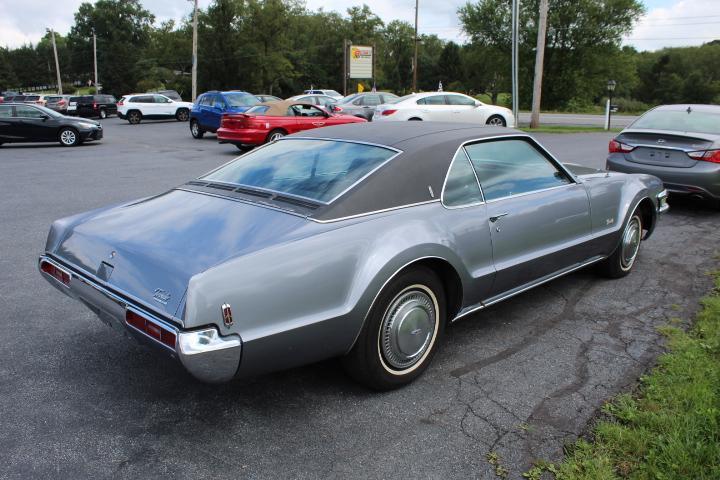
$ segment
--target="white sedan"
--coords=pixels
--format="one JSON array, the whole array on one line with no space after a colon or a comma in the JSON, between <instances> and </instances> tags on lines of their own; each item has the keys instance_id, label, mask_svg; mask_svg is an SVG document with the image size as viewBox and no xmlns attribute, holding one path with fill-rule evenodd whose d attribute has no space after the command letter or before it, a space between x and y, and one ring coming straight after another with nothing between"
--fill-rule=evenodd
<instances>
[{"instance_id":1,"label":"white sedan","mask_svg":"<svg viewBox=\"0 0 720 480\"><path fill-rule=\"evenodd\" d=\"M425 93L412 94L401 97L392 103L388 103L377 106L372 121L439 121L473 123L485 124L495 126L515 127L515 119L510 110L506 108L485 104L464 94L451 92L431 92Z\"/></svg>"}]
</instances>

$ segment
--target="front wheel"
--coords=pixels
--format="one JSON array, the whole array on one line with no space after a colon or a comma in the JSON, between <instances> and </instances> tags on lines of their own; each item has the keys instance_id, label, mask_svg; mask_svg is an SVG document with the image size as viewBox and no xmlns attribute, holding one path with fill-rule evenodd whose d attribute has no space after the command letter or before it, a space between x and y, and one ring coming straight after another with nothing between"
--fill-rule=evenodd
<instances>
[{"instance_id":1,"label":"front wheel","mask_svg":"<svg viewBox=\"0 0 720 480\"><path fill-rule=\"evenodd\" d=\"M195 139L199 139L203 138L204 133L205 133L201 128L198 121L194 119L190 121L190 130L192 135Z\"/></svg>"},{"instance_id":2,"label":"front wheel","mask_svg":"<svg viewBox=\"0 0 720 480\"><path fill-rule=\"evenodd\" d=\"M181 122L185 122L188 121L189 117L189 112L187 109L183 108L182 109L178 109L176 113L176 120Z\"/></svg>"},{"instance_id":3,"label":"front wheel","mask_svg":"<svg viewBox=\"0 0 720 480\"><path fill-rule=\"evenodd\" d=\"M610 278L620 278L629 274L633 267L638 255L642 239L643 232L642 219L639 210L636 209L626 224L621 237L620 242L613 254L598 264L598 268L601 274Z\"/></svg>"},{"instance_id":4,"label":"front wheel","mask_svg":"<svg viewBox=\"0 0 720 480\"><path fill-rule=\"evenodd\" d=\"M505 120L502 116L498 115L491 115L486 122L487 125L491 126L506 127L507 125L506 121Z\"/></svg>"},{"instance_id":5,"label":"front wheel","mask_svg":"<svg viewBox=\"0 0 720 480\"><path fill-rule=\"evenodd\" d=\"M77 146L80 142L80 136L78 132L72 128L66 127L60 130L58 138L61 145L66 147Z\"/></svg>"},{"instance_id":6,"label":"front wheel","mask_svg":"<svg viewBox=\"0 0 720 480\"><path fill-rule=\"evenodd\" d=\"M390 390L409 383L421 375L428 366L437 350L444 332L446 312L444 289L438 277L428 268L416 267L401 273L386 286L377 298L368 315L362 330L352 349L342 361L346 370L356 381L376 390Z\"/></svg>"}]
</instances>

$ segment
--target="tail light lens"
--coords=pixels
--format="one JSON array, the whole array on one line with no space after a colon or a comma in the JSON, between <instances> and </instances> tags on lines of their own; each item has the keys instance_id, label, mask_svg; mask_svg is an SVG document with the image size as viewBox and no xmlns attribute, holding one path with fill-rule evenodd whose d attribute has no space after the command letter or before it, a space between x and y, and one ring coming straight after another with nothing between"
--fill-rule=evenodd
<instances>
[{"instance_id":1,"label":"tail light lens","mask_svg":"<svg viewBox=\"0 0 720 480\"><path fill-rule=\"evenodd\" d=\"M395 109L390 109L382 111L382 116L388 116L393 114L397 112L397 110Z\"/></svg>"},{"instance_id":2,"label":"tail light lens","mask_svg":"<svg viewBox=\"0 0 720 480\"><path fill-rule=\"evenodd\" d=\"M331 107L331 111L335 113L342 112L343 110L343 108L339 106L335 105Z\"/></svg>"},{"instance_id":3,"label":"tail light lens","mask_svg":"<svg viewBox=\"0 0 720 480\"><path fill-rule=\"evenodd\" d=\"M123 101L119 101L118 103L117 101L117 106L122 106L124 105Z\"/></svg>"},{"instance_id":4,"label":"tail light lens","mask_svg":"<svg viewBox=\"0 0 720 480\"><path fill-rule=\"evenodd\" d=\"M708 150L704 151L700 151L688 152L687 155L692 158L696 160L709 162L714 163L720 163L720 150Z\"/></svg>"},{"instance_id":5,"label":"tail light lens","mask_svg":"<svg viewBox=\"0 0 720 480\"><path fill-rule=\"evenodd\" d=\"M611 140L609 144L609 153L626 153L630 152L635 149L635 147L623 143L616 140Z\"/></svg>"},{"instance_id":6,"label":"tail light lens","mask_svg":"<svg viewBox=\"0 0 720 480\"><path fill-rule=\"evenodd\" d=\"M98 107L97 103L95 102L93 102L93 109L97 109Z\"/></svg>"},{"instance_id":7,"label":"tail light lens","mask_svg":"<svg viewBox=\"0 0 720 480\"><path fill-rule=\"evenodd\" d=\"M61 106L66 104L65 100L59 100L57 103L57 105Z\"/></svg>"},{"instance_id":8,"label":"tail light lens","mask_svg":"<svg viewBox=\"0 0 720 480\"><path fill-rule=\"evenodd\" d=\"M176 341L176 336L174 332L170 331L138 314L130 310L126 310L126 323L131 326L162 343L174 349Z\"/></svg>"},{"instance_id":9,"label":"tail light lens","mask_svg":"<svg viewBox=\"0 0 720 480\"><path fill-rule=\"evenodd\" d=\"M43 261L40 266L41 271L51 276L63 284L69 286L71 277L69 273L65 271L46 261Z\"/></svg>"},{"instance_id":10,"label":"tail light lens","mask_svg":"<svg viewBox=\"0 0 720 480\"><path fill-rule=\"evenodd\" d=\"M221 127L228 129L257 128L261 128L262 122L256 121L254 117L249 115L243 114L235 114L231 115L223 115L221 119Z\"/></svg>"}]
</instances>

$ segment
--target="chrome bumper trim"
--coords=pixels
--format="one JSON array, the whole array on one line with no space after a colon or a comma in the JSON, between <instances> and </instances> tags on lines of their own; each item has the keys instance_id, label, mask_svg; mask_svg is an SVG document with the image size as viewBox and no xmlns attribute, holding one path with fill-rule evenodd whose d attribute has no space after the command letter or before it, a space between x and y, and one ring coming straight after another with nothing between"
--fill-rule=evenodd
<instances>
[{"instance_id":1,"label":"chrome bumper trim","mask_svg":"<svg viewBox=\"0 0 720 480\"><path fill-rule=\"evenodd\" d=\"M669 210L669 206L667 202L668 193L667 189L663 189L657 196L658 208L658 213L663 213Z\"/></svg>"},{"instance_id":2,"label":"chrome bumper trim","mask_svg":"<svg viewBox=\"0 0 720 480\"><path fill-rule=\"evenodd\" d=\"M38 261L38 269L44 261L70 274L70 285L62 284L52 276L40 270L42 276L60 291L84 304L98 316L101 321L112 328L129 334L134 338L144 343L159 347L161 351L177 359L189 373L199 380L211 383L225 382L233 378L239 367L242 349L242 340L237 334L221 336L215 327L208 327L198 330L183 330L141 307L131 303L98 284L91 279L70 270L48 256L42 254ZM176 334L176 342L174 348L161 342L155 338L127 323L125 315L129 309L159 327Z\"/></svg>"}]
</instances>

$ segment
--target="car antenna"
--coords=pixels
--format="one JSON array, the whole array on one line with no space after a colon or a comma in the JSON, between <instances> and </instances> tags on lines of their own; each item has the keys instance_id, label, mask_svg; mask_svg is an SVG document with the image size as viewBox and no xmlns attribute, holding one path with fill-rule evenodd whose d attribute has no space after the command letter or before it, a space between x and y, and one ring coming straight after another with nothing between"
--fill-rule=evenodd
<instances>
[{"instance_id":1,"label":"car antenna","mask_svg":"<svg viewBox=\"0 0 720 480\"><path fill-rule=\"evenodd\" d=\"M691 106L688 106L687 110L686 111L689 115L692 111L692 110Z\"/></svg>"}]
</instances>

